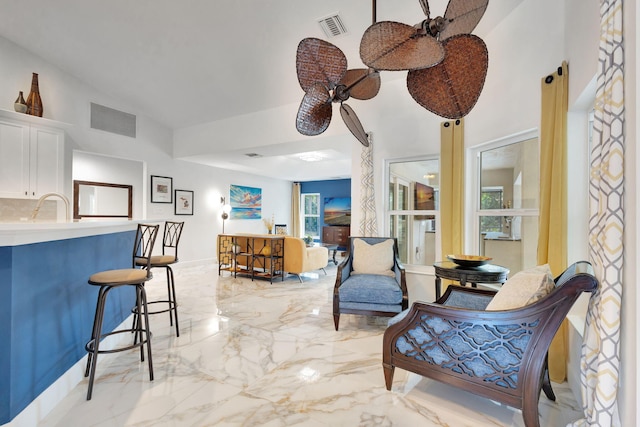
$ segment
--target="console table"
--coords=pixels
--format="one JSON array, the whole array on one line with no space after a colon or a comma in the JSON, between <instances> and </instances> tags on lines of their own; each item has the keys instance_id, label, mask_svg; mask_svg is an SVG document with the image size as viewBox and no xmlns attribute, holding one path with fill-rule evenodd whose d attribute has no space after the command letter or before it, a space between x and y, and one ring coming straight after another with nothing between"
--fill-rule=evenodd
<instances>
[{"instance_id":1,"label":"console table","mask_svg":"<svg viewBox=\"0 0 640 427\"><path fill-rule=\"evenodd\" d=\"M350 225L344 226L324 226L322 236L322 243L327 244L336 244L342 247L349 247Z\"/></svg>"},{"instance_id":2,"label":"console table","mask_svg":"<svg viewBox=\"0 0 640 427\"><path fill-rule=\"evenodd\" d=\"M236 278L238 274L250 277L267 279L272 283L274 277L279 277L284 281L284 235L259 235L237 234L219 234L218 239L218 251L219 275L224 271L229 271Z\"/></svg>"},{"instance_id":3,"label":"console table","mask_svg":"<svg viewBox=\"0 0 640 427\"><path fill-rule=\"evenodd\" d=\"M506 282L509 270L500 266L488 264L476 267L464 267L449 261L433 263L435 270L435 285L436 301L441 297L441 279L445 279L458 281L462 287L469 283L473 287L477 287L477 283L503 284Z\"/></svg>"}]
</instances>

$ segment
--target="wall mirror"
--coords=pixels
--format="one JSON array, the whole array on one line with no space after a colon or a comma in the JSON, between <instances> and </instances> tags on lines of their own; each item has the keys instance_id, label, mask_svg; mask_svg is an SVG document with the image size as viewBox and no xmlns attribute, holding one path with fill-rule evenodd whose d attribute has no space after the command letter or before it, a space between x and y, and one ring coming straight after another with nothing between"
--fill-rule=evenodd
<instances>
[{"instance_id":1,"label":"wall mirror","mask_svg":"<svg viewBox=\"0 0 640 427\"><path fill-rule=\"evenodd\" d=\"M73 204L74 214L74 219L93 217L126 218L132 218L132 185L126 185L74 180Z\"/></svg>"}]
</instances>

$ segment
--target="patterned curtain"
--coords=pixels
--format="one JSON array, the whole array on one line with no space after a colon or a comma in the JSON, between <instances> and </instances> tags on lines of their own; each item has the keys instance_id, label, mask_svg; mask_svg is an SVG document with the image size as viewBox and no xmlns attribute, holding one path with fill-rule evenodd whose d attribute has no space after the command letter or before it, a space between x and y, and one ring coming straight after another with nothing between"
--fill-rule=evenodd
<instances>
[{"instance_id":1,"label":"patterned curtain","mask_svg":"<svg viewBox=\"0 0 640 427\"><path fill-rule=\"evenodd\" d=\"M295 182L297 183L293 183L292 189L291 212L291 217L292 221L291 228L291 235L295 237L301 237L301 218L300 211L301 187L300 183Z\"/></svg>"},{"instance_id":2,"label":"patterned curtain","mask_svg":"<svg viewBox=\"0 0 640 427\"><path fill-rule=\"evenodd\" d=\"M373 172L373 141L372 132L368 133L369 147L362 146L361 151L361 197L360 204L362 213L359 228L359 235L367 237L378 237L377 222L375 204L374 179Z\"/></svg>"},{"instance_id":3,"label":"patterned curtain","mask_svg":"<svg viewBox=\"0 0 640 427\"><path fill-rule=\"evenodd\" d=\"M601 26L593 143L591 155L590 202L590 255L600 287L590 300L584 341L582 349L581 368L582 395L585 406L585 418L570 424L574 426L620 426L617 402L617 392L620 370L620 320L623 270L624 192L624 129L625 125L623 71L624 62L623 41L623 0L601 0Z\"/></svg>"}]
</instances>

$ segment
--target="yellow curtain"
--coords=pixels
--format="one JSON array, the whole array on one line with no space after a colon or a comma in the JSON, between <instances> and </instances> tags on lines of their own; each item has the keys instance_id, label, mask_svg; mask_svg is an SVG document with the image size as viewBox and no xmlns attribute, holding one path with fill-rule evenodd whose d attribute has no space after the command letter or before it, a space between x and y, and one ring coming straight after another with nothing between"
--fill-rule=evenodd
<instances>
[{"instance_id":1,"label":"yellow curtain","mask_svg":"<svg viewBox=\"0 0 640 427\"><path fill-rule=\"evenodd\" d=\"M293 183L292 189L291 212L291 230L290 234L295 237L301 237L300 211L300 207L301 189L300 183Z\"/></svg>"},{"instance_id":2,"label":"yellow curtain","mask_svg":"<svg viewBox=\"0 0 640 427\"><path fill-rule=\"evenodd\" d=\"M566 234L567 214L567 159L566 155L567 135L568 87L568 64L564 62L556 72L542 79L541 88L540 161L540 198L539 231L537 257L537 264L549 264L553 274L558 275L567 268L567 238ZM566 378L566 364L567 352L566 347L567 321L565 320L552 343L549 352L549 370L552 381L563 382Z\"/></svg>"},{"instance_id":3,"label":"yellow curtain","mask_svg":"<svg viewBox=\"0 0 640 427\"><path fill-rule=\"evenodd\" d=\"M441 249L443 259L449 254L463 254L464 206L464 124L462 119L441 123L440 192Z\"/></svg>"}]
</instances>

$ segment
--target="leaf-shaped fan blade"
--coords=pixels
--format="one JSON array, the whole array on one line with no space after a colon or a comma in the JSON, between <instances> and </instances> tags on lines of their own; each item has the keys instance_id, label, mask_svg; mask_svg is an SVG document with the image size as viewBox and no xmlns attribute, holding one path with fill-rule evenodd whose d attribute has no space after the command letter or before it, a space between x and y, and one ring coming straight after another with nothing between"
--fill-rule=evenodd
<instances>
[{"instance_id":1,"label":"leaf-shaped fan blade","mask_svg":"<svg viewBox=\"0 0 640 427\"><path fill-rule=\"evenodd\" d=\"M455 35L460 34L467 34L472 32L482 17L486 10L488 4L488 0L450 0L445 13L444 17L446 24L445 28L440 33L439 39L442 41Z\"/></svg>"},{"instance_id":2,"label":"leaf-shaped fan blade","mask_svg":"<svg viewBox=\"0 0 640 427\"><path fill-rule=\"evenodd\" d=\"M384 70L395 71L420 69L430 67L442 61L444 55L444 51L440 43L435 38L428 35L418 35L416 28L402 23L387 21L383 21L370 26L365 32L362 38L360 48L360 55L363 62L368 66L377 70Z\"/></svg>"},{"instance_id":3,"label":"leaf-shaped fan blade","mask_svg":"<svg viewBox=\"0 0 640 427\"><path fill-rule=\"evenodd\" d=\"M349 88L349 95L354 98L361 100L367 100L376 96L379 91L381 84L380 74L376 71L371 69L353 69L347 71L340 83Z\"/></svg>"},{"instance_id":4,"label":"leaf-shaped fan blade","mask_svg":"<svg viewBox=\"0 0 640 427\"><path fill-rule=\"evenodd\" d=\"M296 66L297 74L300 85L305 92L309 92L309 88L318 83L323 84L326 88L331 89L342 79L347 69L347 59L341 50L332 44L320 39L314 38L305 38L299 43L296 58Z\"/></svg>"},{"instance_id":5,"label":"leaf-shaped fan blade","mask_svg":"<svg viewBox=\"0 0 640 427\"><path fill-rule=\"evenodd\" d=\"M483 87L487 72L488 62L488 52L485 44L479 37L469 34L462 34L448 39L443 43L446 53L445 58L439 65L426 69L410 71L407 77L407 87L412 97L422 106L428 110L440 116L451 119L455 119L463 117L472 109L478 99Z\"/></svg>"},{"instance_id":6,"label":"leaf-shaped fan blade","mask_svg":"<svg viewBox=\"0 0 640 427\"><path fill-rule=\"evenodd\" d=\"M424 13L427 17L428 18L430 18L430 12L429 7L428 0L419 0L419 1Z\"/></svg>"},{"instance_id":7,"label":"leaf-shaped fan blade","mask_svg":"<svg viewBox=\"0 0 640 427\"><path fill-rule=\"evenodd\" d=\"M340 112L344 122L353 135L360 141L363 146L368 147L369 145L368 137L362 126L362 125L352 108L346 104L342 103L340 107Z\"/></svg>"},{"instance_id":8,"label":"leaf-shaped fan blade","mask_svg":"<svg viewBox=\"0 0 640 427\"><path fill-rule=\"evenodd\" d=\"M331 120L332 112L332 105L330 95L328 91L319 83L310 87L304 96L300 105L296 119L296 128L302 135L312 136L320 134L326 130Z\"/></svg>"}]
</instances>

